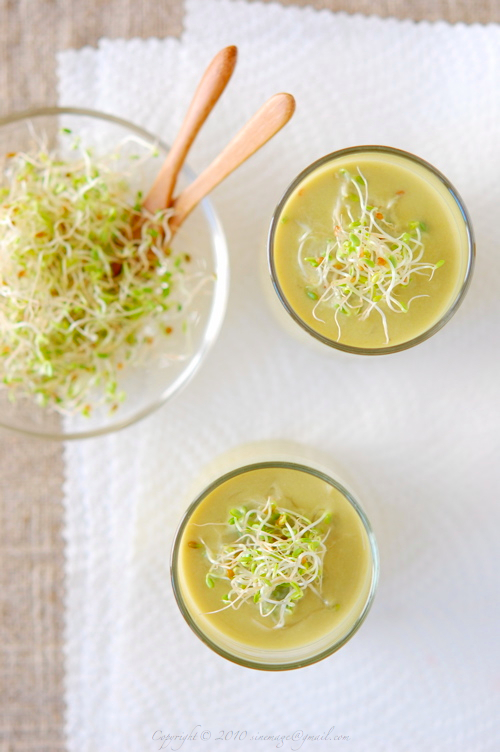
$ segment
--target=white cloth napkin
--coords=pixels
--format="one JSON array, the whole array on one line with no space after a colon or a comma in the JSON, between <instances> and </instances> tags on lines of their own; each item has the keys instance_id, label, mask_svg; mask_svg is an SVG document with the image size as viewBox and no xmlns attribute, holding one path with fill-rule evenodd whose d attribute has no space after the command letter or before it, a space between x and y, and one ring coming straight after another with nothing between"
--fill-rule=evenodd
<instances>
[{"instance_id":1,"label":"white cloth napkin","mask_svg":"<svg viewBox=\"0 0 500 752\"><path fill-rule=\"evenodd\" d=\"M199 172L269 95L286 90L297 96L297 114L285 130L213 193L213 199L226 230L231 256L232 282L227 317L219 340L189 388L151 417L117 435L66 444L66 685L68 749L72 752L133 752L162 749L204 750L347 749L358 752L495 751L499 749L500 656L498 647L499 413L499 249L498 228L500 144L500 28L396 21L233 0L186 0L185 32L180 40L101 40L98 48L61 52L59 59L60 104L90 106L127 118L172 141L197 82L210 57L225 44L238 44L240 55L233 81L196 142L189 161ZM171 540L184 509L186 490L204 463L243 442L287 438L328 453L350 480L373 523L381 551L381 581L374 605L363 628L339 653L315 666L282 675L251 671L228 663L197 641L176 609L168 577ZM382 143L413 151L446 173L462 195L474 220L479 255L472 286L462 308L444 329L424 344L398 355L361 359L311 351L283 332L266 306L258 274L272 209L291 178L314 159L335 149L359 143ZM221 732L246 731L246 739L218 741ZM195 738L173 741L161 736L191 734ZM295 734L295 739L261 739Z\"/></svg>"}]
</instances>

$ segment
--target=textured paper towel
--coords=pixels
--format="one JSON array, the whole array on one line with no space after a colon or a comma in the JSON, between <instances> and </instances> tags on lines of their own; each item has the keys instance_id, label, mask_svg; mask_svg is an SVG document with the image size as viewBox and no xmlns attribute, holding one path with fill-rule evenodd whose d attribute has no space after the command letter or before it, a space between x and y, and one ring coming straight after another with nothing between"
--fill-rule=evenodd
<instances>
[{"instance_id":1,"label":"textured paper towel","mask_svg":"<svg viewBox=\"0 0 500 752\"><path fill-rule=\"evenodd\" d=\"M237 43L240 53L236 75L191 152L190 163L199 172L268 95L288 89L297 97L297 114L284 131L213 194L230 243L232 283L227 317L219 340L189 388L153 416L118 435L66 445L67 630L66 639L68 748L80 752L159 750L154 733L187 734L198 724L196 739L183 742L184 750L274 750L278 741L251 740L252 736L331 733L349 736L348 748L360 752L412 752L416 750L497 752L500 742L496 713L500 697L498 632L499 419L498 286L500 267L497 232L500 98L500 28L405 22L227 0L189 0L182 40L102 41L97 50L64 51L59 58L60 104L92 106L130 119L172 141L204 65L222 45ZM248 671L212 654L189 630L176 608L169 584L168 562L172 537L184 508L183 495L200 468L218 454L243 442L284 438L297 440L328 453L351 480L374 525L381 552L381 581L375 603L364 627L338 654L315 666L282 675ZM359 143L383 143L413 151L436 165L456 184L474 219L479 255L471 289L460 311L438 335L417 348L395 356L357 360L314 353L283 333L264 303L258 268L272 209L290 179L310 161L334 149ZM283 741L283 749L332 749L342 742L302 741ZM247 730L247 739L236 742L215 741L220 731ZM179 742L164 742L163 749L178 749Z\"/></svg>"}]
</instances>

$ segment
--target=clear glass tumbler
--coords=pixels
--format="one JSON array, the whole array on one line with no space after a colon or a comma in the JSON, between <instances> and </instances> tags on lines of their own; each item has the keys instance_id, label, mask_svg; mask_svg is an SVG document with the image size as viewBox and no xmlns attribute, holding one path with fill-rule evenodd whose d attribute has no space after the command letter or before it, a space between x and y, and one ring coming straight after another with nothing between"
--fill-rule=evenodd
<instances>
[{"instance_id":1,"label":"clear glass tumbler","mask_svg":"<svg viewBox=\"0 0 500 752\"><path fill-rule=\"evenodd\" d=\"M305 340L352 354L371 355L394 353L415 346L438 332L451 318L463 300L471 280L475 254L475 247L471 221L463 202L447 178L431 165L413 154L385 146L357 146L329 154L310 165L298 175L285 192L274 212L268 237L268 261L275 311L286 326Z\"/></svg>"},{"instance_id":2,"label":"clear glass tumbler","mask_svg":"<svg viewBox=\"0 0 500 752\"><path fill-rule=\"evenodd\" d=\"M235 466L209 482L190 504L177 531L172 551L171 574L174 593L181 612L190 627L201 640L218 654L245 667L274 671L293 669L312 664L334 653L352 637L365 619L374 598L379 574L379 559L374 535L363 509L352 493L321 465L308 461L305 465L294 458L276 460L276 456L263 461ZM321 537L327 550L321 563L322 581L316 580L285 613L283 625L278 620L280 601L290 590L279 551L286 550L290 560L287 565L297 574L297 566L305 578L314 559L309 560L310 549L315 552L321 549ZM270 510L265 504L273 504L275 528L263 527L267 543L262 552L255 544L252 531L258 527L254 510ZM222 551L236 562L226 572L211 564ZM292 516L300 513L307 518L306 531L300 534ZM227 591L236 588L241 597L233 606L228 600ZM239 529L247 522L233 522L242 513L248 516L248 529L242 533ZM260 604L259 600L267 591L270 603ZM274 604L275 612L264 615Z\"/></svg>"}]
</instances>

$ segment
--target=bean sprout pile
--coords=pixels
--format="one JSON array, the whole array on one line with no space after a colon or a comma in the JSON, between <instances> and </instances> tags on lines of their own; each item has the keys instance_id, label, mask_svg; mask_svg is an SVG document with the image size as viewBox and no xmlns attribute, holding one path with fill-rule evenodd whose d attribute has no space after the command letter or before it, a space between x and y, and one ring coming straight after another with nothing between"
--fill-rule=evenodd
<instances>
[{"instance_id":1,"label":"bean sprout pile","mask_svg":"<svg viewBox=\"0 0 500 752\"><path fill-rule=\"evenodd\" d=\"M30 395L41 406L49 405L62 413L89 415L94 404L89 396L98 387L100 401L116 409L125 396L119 385L118 372L127 364L143 362L155 337L172 335L174 327L186 326L184 311L193 294L196 275L185 273L191 258L186 254L175 254L169 247L170 232L168 222L173 210L158 211L154 216L141 210L142 193L133 192L123 170L123 161L134 157L121 155L119 151L97 158L74 141L75 160L62 160L42 146L37 153L8 154L0 190L0 365L3 388L9 388L9 397ZM147 155L130 162L131 177L138 163L153 156L150 148Z\"/></svg>"},{"instance_id":2,"label":"bean sprout pile","mask_svg":"<svg viewBox=\"0 0 500 752\"><path fill-rule=\"evenodd\" d=\"M216 580L228 581L229 589L222 599L226 605L221 609L230 608L238 609L244 602L257 604L261 617L271 617L276 622L274 628L284 627L286 616L294 611L299 601L308 589L320 597L323 573L323 561L327 549L325 543L328 533L321 530L322 523L331 522L331 515L325 512L313 521L294 511L279 507L270 496L264 503L249 509L243 506L231 510L228 524L232 526L234 540L222 546L214 553L204 544L193 543L204 547L211 566L206 576L207 587L214 587Z\"/></svg>"},{"instance_id":3,"label":"bean sprout pile","mask_svg":"<svg viewBox=\"0 0 500 752\"><path fill-rule=\"evenodd\" d=\"M365 320L374 310L381 316L386 344L390 342L387 321L383 306L396 313L407 313L413 300L427 295L415 295L406 302L397 296L409 285L413 275L427 275L431 279L436 269L444 264L443 259L434 264L423 261L426 227L422 221L412 221L407 228L400 227L394 218L393 210L404 191L400 191L383 207L370 204L368 183L359 168L353 176L346 170L338 171L342 177L342 187L333 209L331 237L305 226L299 239L298 262L306 283L306 295L315 302L313 316L321 322L320 311L322 305L335 308L335 319L340 339L341 333L341 314Z\"/></svg>"}]
</instances>

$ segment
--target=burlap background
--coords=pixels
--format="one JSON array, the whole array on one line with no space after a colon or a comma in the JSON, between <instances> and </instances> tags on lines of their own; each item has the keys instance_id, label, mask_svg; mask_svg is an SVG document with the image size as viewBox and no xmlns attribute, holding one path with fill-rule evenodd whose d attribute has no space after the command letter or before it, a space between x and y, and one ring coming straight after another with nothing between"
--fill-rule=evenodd
<instances>
[{"instance_id":1,"label":"burlap background","mask_svg":"<svg viewBox=\"0 0 500 752\"><path fill-rule=\"evenodd\" d=\"M53 752L65 750L63 730L63 592L63 560L62 457L60 445L11 434L0 430L0 752ZM30 107L56 103L55 55L58 50L95 44L101 36L117 38L179 35L182 29L183 0L0 0L0 115ZM403 18L487 23L500 21L500 0L312 0L280 0L285 3Z\"/></svg>"}]
</instances>

